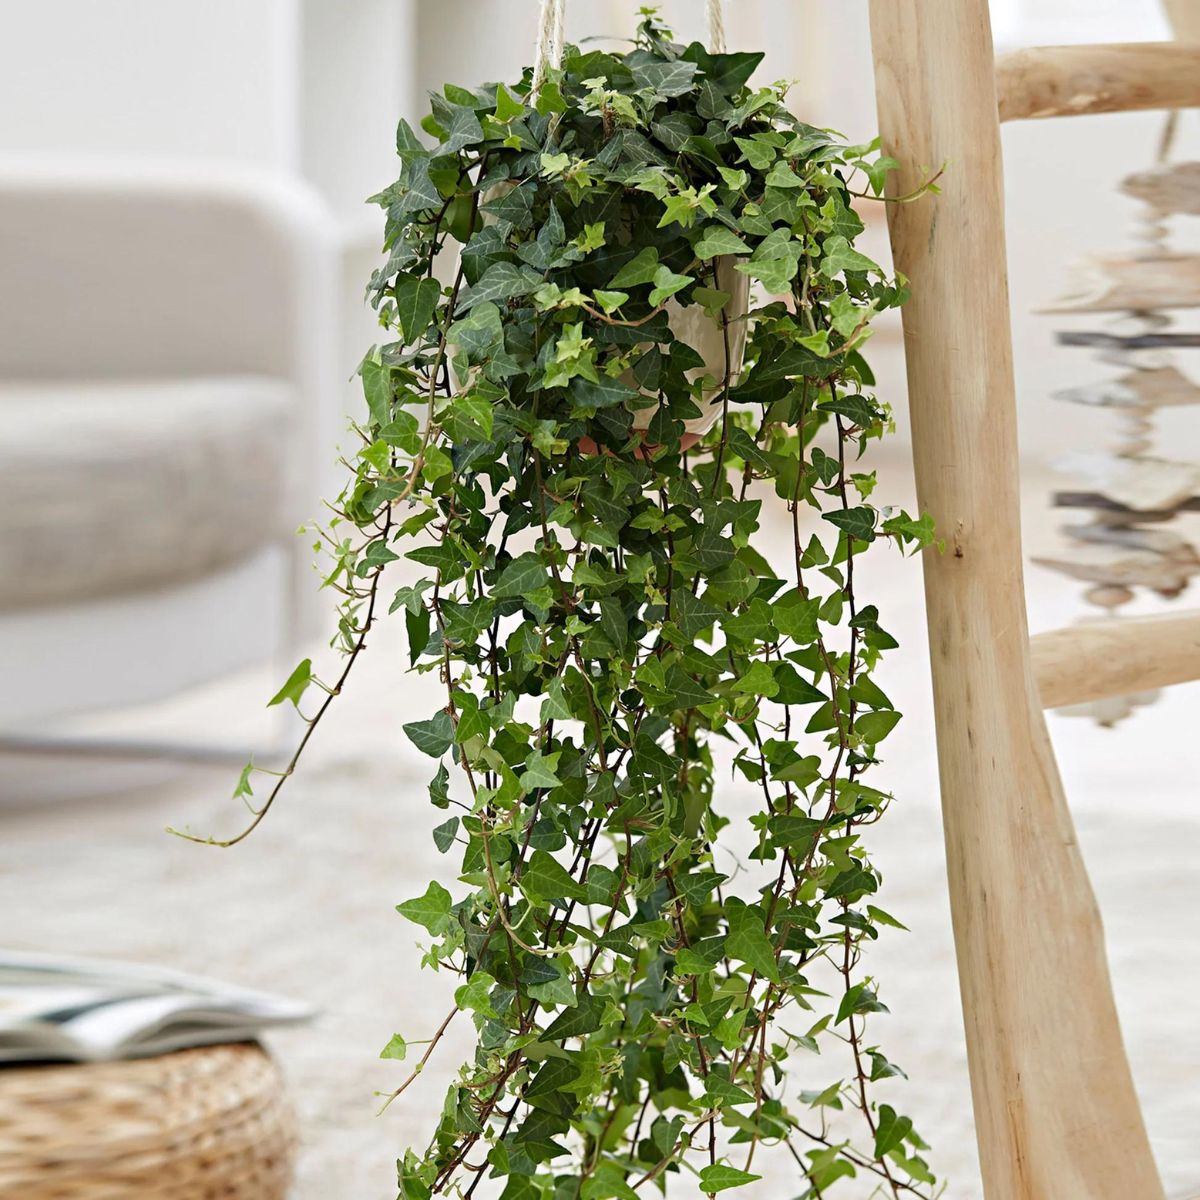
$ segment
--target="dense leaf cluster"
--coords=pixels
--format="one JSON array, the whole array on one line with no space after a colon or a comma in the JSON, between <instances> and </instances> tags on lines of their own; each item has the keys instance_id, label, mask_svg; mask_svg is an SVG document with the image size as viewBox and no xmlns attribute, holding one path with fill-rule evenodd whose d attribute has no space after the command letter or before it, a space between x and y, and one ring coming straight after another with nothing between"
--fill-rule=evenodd
<instances>
[{"instance_id":1,"label":"dense leaf cluster","mask_svg":"<svg viewBox=\"0 0 1200 1200\"><path fill-rule=\"evenodd\" d=\"M934 1182L910 1119L873 1097L874 1082L900 1072L866 1036L867 1015L883 1009L859 952L892 918L873 903L880 882L860 839L891 799L865 779L899 716L871 673L895 642L854 589L855 562L875 544L927 545L929 522L875 505L862 451L891 427L860 351L875 313L901 303L904 289L855 248L854 186L877 196L891 162L790 116L780 87L747 86L760 57L678 46L648 14L628 54L570 47L535 95L530 81L434 95L424 140L400 122L400 179L375 199L386 209L387 260L369 290L391 340L361 364L369 418L327 541L335 557L328 584L344 594L340 643L352 662L376 616L382 570L401 555L426 570L390 603L406 620L413 670L438 673L445 695L437 711L404 727L415 746L437 762L429 799L448 815L432 837L459 864L453 893L436 882L398 909L427 932L426 965L462 975L454 1009L429 1042L426 1058L457 1011L475 1023L478 1047L449 1090L428 1147L400 1160L401 1196L490 1194L510 1200L632 1199L659 1187L709 1195L752 1182L759 1144L790 1150L798 1197L824 1197L844 1177L888 1195L930 1194ZM699 304L729 337L731 320L750 324L745 362L707 361L669 327L672 311ZM744 777L760 800L746 831L730 830L717 802L717 767ZM763 503L790 510L795 552L773 565L757 537ZM721 263L751 279L760 303L747 315L733 310ZM684 436L684 423L715 402L721 417L699 444ZM318 684L306 662L276 700L299 700L309 685ZM398 1034L383 1053L401 1059L409 1049Z\"/></svg>"}]
</instances>

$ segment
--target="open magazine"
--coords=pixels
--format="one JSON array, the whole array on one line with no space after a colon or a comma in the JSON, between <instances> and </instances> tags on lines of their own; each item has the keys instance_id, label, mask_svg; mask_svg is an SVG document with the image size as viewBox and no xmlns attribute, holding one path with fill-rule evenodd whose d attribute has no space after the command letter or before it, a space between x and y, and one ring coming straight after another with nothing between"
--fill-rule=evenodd
<instances>
[{"instance_id":1,"label":"open magazine","mask_svg":"<svg viewBox=\"0 0 1200 1200\"><path fill-rule=\"evenodd\" d=\"M92 1061L143 1057L195 1046L251 1040L267 1029L302 1022L314 1016L314 1010L305 1004L232 985L161 969L99 960L69 959L0 951L0 1062L47 1060Z\"/></svg>"}]
</instances>

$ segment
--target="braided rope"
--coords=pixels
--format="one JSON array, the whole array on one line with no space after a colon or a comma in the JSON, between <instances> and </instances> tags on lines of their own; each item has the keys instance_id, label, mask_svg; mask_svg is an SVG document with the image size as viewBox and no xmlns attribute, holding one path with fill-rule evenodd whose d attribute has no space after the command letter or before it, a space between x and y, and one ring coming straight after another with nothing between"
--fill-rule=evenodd
<instances>
[{"instance_id":1,"label":"braided rope","mask_svg":"<svg viewBox=\"0 0 1200 1200\"><path fill-rule=\"evenodd\" d=\"M722 0L707 0L708 48L713 54L721 54L726 52L726 40Z\"/></svg>"},{"instance_id":2,"label":"braided rope","mask_svg":"<svg viewBox=\"0 0 1200 1200\"><path fill-rule=\"evenodd\" d=\"M559 66L565 42L565 10L566 0L541 0L540 5L532 87L535 92L539 89L551 68ZM726 52L726 38L722 0L707 0L708 47L714 53L720 54Z\"/></svg>"},{"instance_id":3,"label":"braided rope","mask_svg":"<svg viewBox=\"0 0 1200 1200\"><path fill-rule=\"evenodd\" d=\"M532 89L535 93L544 81L549 70L560 63L563 46L565 14L565 0L541 0L532 84Z\"/></svg>"}]
</instances>

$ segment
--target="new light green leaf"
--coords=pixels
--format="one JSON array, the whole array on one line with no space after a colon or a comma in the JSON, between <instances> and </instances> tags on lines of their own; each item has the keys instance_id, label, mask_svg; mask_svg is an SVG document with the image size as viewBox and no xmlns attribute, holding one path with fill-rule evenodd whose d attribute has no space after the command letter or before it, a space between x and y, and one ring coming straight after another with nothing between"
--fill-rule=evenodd
<instances>
[{"instance_id":1,"label":"new light green leaf","mask_svg":"<svg viewBox=\"0 0 1200 1200\"><path fill-rule=\"evenodd\" d=\"M495 119L501 123L507 123L524 113L525 107L521 100L511 94L502 82L498 87L496 97Z\"/></svg>"},{"instance_id":2,"label":"new light green leaf","mask_svg":"<svg viewBox=\"0 0 1200 1200\"><path fill-rule=\"evenodd\" d=\"M532 899L542 901L586 900L586 888L574 879L560 863L546 850L535 850L520 877L520 885L523 892Z\"/></svg>"},{"instance_id":3,"label":"new light green leaf","mask_svg":"<svg viewBox=\"0 0 1200 1200\"><path fill-rule=\"evenodd\" d=\"M838 235L827 239L823 246L823 253L819 268L821 274L830 279L844 272L880 272L879 265L852 248L844 236Z\"/></svg>"},{"instance_id":4,"label":"new light green leaf","mask_svg":"<svg viewBox=\"0 0 1200 1200\"><path fill-rule=\"evenodd\" d=\"M707 259L725 255L749 254L750 248L745 240L727 227L718 223L712 223L704 227L699 238L694 245L695 254L699 258Z\"/></svg>"},{"instance_id":5,"label":"new light green leaf","mask_svg":"<svg viewBox=\"0 0 1200 1200\"><path fill-rule=\"evenodd\" d=\"M527 793L542 788L550 788L557 787L561 781L556 773L560 752L545 754L539 750L534 750L524 760L524 769L519 777L521 788Z\"/></svg>"},{"instance_id":6,"label":"new light green leaf","mask_svg":"<svg viewBox=\"0 0 1200 1200\"><path fill-rule=\"evenodd\" d=\"M268 707L278 705L285 702L290 702L298 709L300 700L312 681L312 666L311 659L306 658L300 662L290 675L284 684L268 703Z\"/></svg>"},{"instance_id":7,"label":"new light green leaf","mask_svg":"<svg viewBox=\"0 0 1200 1200\"><path fill-rule=\"evenodd\" d=\"M404 1038L399 1034L394 1034L378 1056L382 1059L389 1059L403 1061L407 1052L407 1045Z\"/></svg>"},{"instance_id":8,"label":"new light green leaf","mask_svg":"<svg viewBox=\"0 0 1200 1200\"><path fill-rule=\"evenodd\" d=\"M455 1003L460 1010L473 1011L488 1017L498 1016L490 1001L490 993L496 982L488 972L476 970L466 983L455 990Z\"/></svg>"}]
</instances>

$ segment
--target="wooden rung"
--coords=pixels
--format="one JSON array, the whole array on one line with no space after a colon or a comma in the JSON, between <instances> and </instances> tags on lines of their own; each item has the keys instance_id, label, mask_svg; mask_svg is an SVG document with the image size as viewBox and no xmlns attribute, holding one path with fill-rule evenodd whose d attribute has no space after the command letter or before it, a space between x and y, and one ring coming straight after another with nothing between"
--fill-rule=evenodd
<instances>
[{"instance_id":1,"label":"wooden rung","mask_svg":"<svg viewBox=\"0 0 1200 1200\"><path fill-rule=\"evenodd\" d=\"M1200 107L1200 46L1166 42L1028 48L1006 54L996 59L996 81L1000 121L1005 121L1123 111Z\"/></svg>"},{"instance_id":2,"label":"wooden rung","mask_svg":"<svg viewBox=\"0 0 1200 1200\"><path fill-rule=\"evenodd\" d=\"M1095 621L1032 636L1031 640L1033 666L1043 708L1056 708L1200 679L1200 609L1174 614Z\"/></svg>"}]
</instances>

